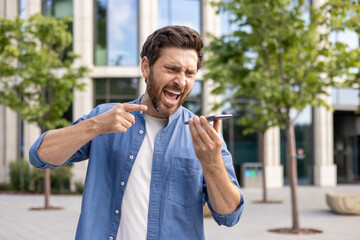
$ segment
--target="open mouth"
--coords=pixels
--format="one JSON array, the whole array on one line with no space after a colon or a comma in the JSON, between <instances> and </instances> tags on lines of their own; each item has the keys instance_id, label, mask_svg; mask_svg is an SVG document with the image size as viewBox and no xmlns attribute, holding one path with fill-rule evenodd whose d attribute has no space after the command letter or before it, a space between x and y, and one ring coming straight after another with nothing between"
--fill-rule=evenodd
<instances>
[{"instance_id":1,"label":"open mouth","mask_svg":"<svg viewBox=\"0 0 360 240\"><path fill-rule=\"evenodd\" d=\"M177 101L181 95L181 91L172 90L168 89L164 89L163 93L165 97L168 102L173 104L177 102Z\"/></svg>"}]
</instances>

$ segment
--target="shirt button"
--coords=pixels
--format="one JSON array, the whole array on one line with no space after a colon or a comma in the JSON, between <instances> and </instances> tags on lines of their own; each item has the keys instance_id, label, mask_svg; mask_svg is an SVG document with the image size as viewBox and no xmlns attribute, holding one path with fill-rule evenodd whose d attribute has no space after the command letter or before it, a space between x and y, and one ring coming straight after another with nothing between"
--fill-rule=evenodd
<instances>
[{"instance_id":1,"label":"shirt button","mask_svg":"<svg viewBox=\"0 0 360 240\"><path fill-rule=\"evenodd\" d=\"M121 186L124 186L126 184L123 182L121 182Z\"/></svg>"},{"instance_id":2,"label":"shirt button","mask_svg":"<svg viewBox=\"0 0 360 240\"><path fill-rule=\"evenodd\" d=\"M133 157L135 156L131 155L129 156L130 160L133 160L135 158Z\"/></svg>"},{"instance_id":3,"label":"shirt button","mask_svg":"<svg viewBox=\"0 0 360 240\"><path fill-rule=\"evenodd\" d=\"M110 235L109 240L113 240L113 237L111 236Z\"/></svg>"},{"instance_id":4,"label":"shirt button","mask_svg":"<svg viewBox=\"0 0 360 240\"><path fill-rule=\"evenodd\" d=\"M143 130L141 130L138 132L142 135L143 134Z\"/></svg>"},{"instance_id":5,"label":"shirt button","mask_svg":"<svg viewBox=\"0 0 360 240\"><path fill-rule=\"evenodd\" d=\"M115 214L119 214L119 210L115 210Z\"/></svg>"},{"instance_id":6,"label":"shirt button","mask_svg":"<svg viewBox=\"0 0 360 240\"><path fill-rule=\"evenodd\" d=\"M143 114L143 111L140 111L140 114Z\"/></svg>"}]
</instances>

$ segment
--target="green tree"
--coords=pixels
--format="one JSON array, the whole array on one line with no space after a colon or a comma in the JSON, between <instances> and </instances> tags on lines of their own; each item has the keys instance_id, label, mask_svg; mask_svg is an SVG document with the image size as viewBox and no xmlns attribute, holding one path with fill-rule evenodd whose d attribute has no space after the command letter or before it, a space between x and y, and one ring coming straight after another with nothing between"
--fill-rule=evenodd
<instances>
[{"instance_id":1,"label":"green tree","mask_svg":"<svg viewBox=\"0 0 360 240\"><path fill-rule=\"evenodd\" d=\"M359 36L360 16L360 5L355 1L330 0L319 8L313 8L304 1L274 0L234 0L223 2L212 2L219 12L226 12L233 16L231 23L236 29L231 34L218 37L211 36L211 41L207 48L208 57L204 64L208 71L204 79L212 79L217 85L213 93L225 93L230 87L234 96L227 100L231 102L238 97L244 97L252 100L246 105L247 115L240 121L247 126L247 131L258 131L262 133L270 127L277 126L285 129L286 141L287 171L290 182L292 209L292 228L287 230L294 233L301 233L297 195L297 176L294 127L294 120L290 116L290 110L301 112L307 105L329 107L323 99L324 95L328 95L329 88L333 86L342 86L338 80L342 78L349 87L359 82L359 49L351 49L344 43L333 43L329 40L331 34L346 30L355 31Z\"/></svg>"},{"instance_id":2,"label":"green tree","mask_svg":"<svg viewBox=\"0 0 360 240\"><path fill-rule=\"evenodd\" d=\"M61 116L68 110L73 100L73 89L77 89L82 90L85 85L77 81L84 76L89 70L84 66L74 67L74 61L79 57L71 52L67 52L67 57L63 57L64 49L72 43L72 34L66 29L71 18L56 19L52 17L45 17L40 14L36 14L25 20L18 17L13 20L0 18L0 102L6 105L16 112L19 112L22 119L30 123L36 123L42 132L59 127L68 125L69 123L66 119ZM45 169L45 208L49 208L50 182L50 171Z\"/></svg>"}]
</instances>

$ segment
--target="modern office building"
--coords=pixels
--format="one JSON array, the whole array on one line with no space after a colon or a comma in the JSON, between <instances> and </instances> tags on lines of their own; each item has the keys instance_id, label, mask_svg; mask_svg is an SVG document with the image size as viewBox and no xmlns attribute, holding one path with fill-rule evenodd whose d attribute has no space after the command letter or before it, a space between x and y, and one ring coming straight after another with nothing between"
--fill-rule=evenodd
<instances>
[{"instance_id":1,"label":"modern office building","mask_svg":"<svg viewBox=\"0 0 360 240\"><path fill-rule=\"evenodd\" d=\"M73 23L71 27L73 34L72 51L82 56L75 64L88 66L93 71L80 81L86 83L85 91L75 91L75 99L66 116L72 121L91 111L96 105L106 102L124 102L134 99L145 91L146 85L141 74L139 52L148 35L158 28L168 25L188 25L201 33L207 43L206 32L217 36L231 30L226 20L226 15L217 15L215 10L209 5L210 0L0 0L0 17L13 19L17 14L24 18L40 12L45 15L58 17L73 16ZM331 95L325 99L335 110L329 111L321 107L308 107L300 114L295 126L297 146L299 183L322 186L333 186L340 182L360 181L360 117L354 113L359 103L358 89L329 89ZM40 136L40 131L35 125L21 121L17 113L0 104L0 182L7 182L9 178L9 162L26 157L30 146ZM269 187L278 188L286 184L285 141L283 131L278 128L272 128L265 133L265 151L267 170L267 182ZM223 134L234 157L234 165L239 174L241 164L249 162L257 162L257 135L243 136L241 127L236 120L242 113L235 113L234 119L223 122ZM211 95L212 83L202 81L203 69L198 74L194 88L185 105L197 114L210 114L215 103L222 101L222 97ZM87 161L73 164L74 182L83 181L86 173ZM324 0L313 0L311 4L320 5ZM356 43L354 47L360 46L356 36L351 42Z\"/></svg>"}]
</instances>

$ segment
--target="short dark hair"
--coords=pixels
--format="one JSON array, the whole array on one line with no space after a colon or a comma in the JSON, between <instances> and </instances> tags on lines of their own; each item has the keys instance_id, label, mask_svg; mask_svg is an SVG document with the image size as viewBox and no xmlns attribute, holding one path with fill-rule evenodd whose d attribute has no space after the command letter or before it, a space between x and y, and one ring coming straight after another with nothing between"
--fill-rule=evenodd
<instances>
[{"instance_id":1,"label":"short dark hair","mask_svg":"<svg viewBox=\"0 0 360 240\"><path fill-rule=\"evenodd\" d=\"M167 26L157 30L149 36L143 46L140 54L141 58L146 57L148 58L150 67L152 67L156 60L160 57L162 53L161 51L166 47L177 47L187 49L194 49L198 55L197 69L201 68L203 57L202 49L204 45L201 37L199 33L191 28L186 26L181 26L175 25L173 26Z\"/></svg>"}]
</instances>

